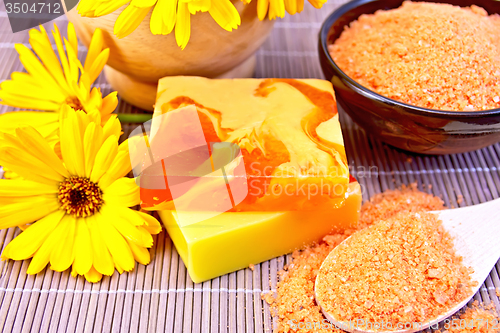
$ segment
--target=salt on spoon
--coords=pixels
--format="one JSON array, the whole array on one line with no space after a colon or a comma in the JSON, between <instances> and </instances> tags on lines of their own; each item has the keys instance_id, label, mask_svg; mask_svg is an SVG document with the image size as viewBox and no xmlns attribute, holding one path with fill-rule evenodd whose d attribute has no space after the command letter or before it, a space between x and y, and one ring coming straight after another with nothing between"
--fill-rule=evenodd
<instances>
[{"instance_id":1,"label":"salt on spoon","mask_svg":"<svg viewBox=\"0 0 500 333\"><path fill-rule=\"evenodd\" d=\"M357 321L357 318L352 318L347 323L345 319L339 318L326 310L329 300L327 294L318 290L326 286L322 285L318 289L318 285L324 284L328 268L332 264L337 265L336 259L341 258L339 251L345 251L352 236L342 242L339 246L335 247L324 261L318 273L315 283L315 295L317 304L321 307L322 313L331 323L344 330L351 332L416 332L437 324L461 309L473 296L481 286L500 257L500 198L486 203L462 208L431 212L441 221L444 229L453 239L454 251L456 255L463 258L462 265L473 269L469 280L478 282L465 291L462 299L436 316L402 327L388 327L387 323L372 323L368 325L367 321ZM356 258L350 258L348 265L355 265ZM356 304L349 304L348 307L354 307ZM370 306L377 304L364 304ZM345 281L347 286L350 281ZM367 228L365 232L370 232Z\"/></svg>"}]
</instances>

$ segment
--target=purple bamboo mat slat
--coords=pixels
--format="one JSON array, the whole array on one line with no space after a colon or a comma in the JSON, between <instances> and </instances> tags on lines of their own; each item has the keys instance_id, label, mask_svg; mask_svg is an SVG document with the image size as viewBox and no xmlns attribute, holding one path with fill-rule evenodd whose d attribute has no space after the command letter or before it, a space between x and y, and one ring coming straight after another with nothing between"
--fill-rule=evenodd
<instances>
[{"instance_id":1,"label":"purple bamboo mat slat","mask_svg":"<svg viewBox=\"0 0 500 333\"><path fill-rule=\"evenodd\" d=\"M280 269L291 260L290 256L279 257L255 266L254 270L247 269L226 275L201 284L195 284L190 280L183 263L166 233L162 232L155 239L151 264L147 266L137 265L133 272L104 278L101 283L91 284L81 278L73 279L68 272L58 273L46 270L35 276L26 275L28 262L0 262L0 331L5 332L225 332L231 333L254 332L271 332L277 321L267 303L260 298L262 293L275 292ZM450 208L471 205L500 197L500 143L478 151L465 154L434 157L413 155L390 148L368 135L341 112L342 127L352 174L362 183L365 201L378 192L416 182L421 190L440 196ZM257 53L256 77L311 78L323 78L316 51L317 35L323 19L344 1L329 1L320 11L306 5L303 13L277 21L270 37ZM14 43L28 43L28 32L12 34L2 1L0 7L0 82L9 78L11 72L23 70L14 48ZM474 299L492 303L500 310L499 299L496 294L496 288L500 288L500 263L497 264ZM18 234L18 229L0 230L0 243L2 248ZM95 84L106 94L112 90L102 75ZM118 112L142 112L124 102L120 102ZM135 125L124 124L125 136ZM0 114L13 109L0 105ZM61 28L66 25L65 18L56 21ZM86 51L82 46L79 53L82 58ZM45 27L51 28L52 22Z\"/></svg>"}]
</instances>

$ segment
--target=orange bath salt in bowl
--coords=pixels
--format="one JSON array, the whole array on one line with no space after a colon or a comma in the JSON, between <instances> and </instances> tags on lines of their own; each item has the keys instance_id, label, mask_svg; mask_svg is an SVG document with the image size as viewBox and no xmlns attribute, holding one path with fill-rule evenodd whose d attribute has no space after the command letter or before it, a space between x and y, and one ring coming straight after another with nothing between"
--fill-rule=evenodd
<instances>
[{"instance_id":1,"label":"orange bath salt in bowl","mask_svg":"<svg viewBox=\"0 0 500 333\"><path fill-rule=\"evenodd\" d=\"M408 104L430 109L452 111L480 111L500 108L500 18L498 14L490 15L482 8L475 6L463 8L446 4L406 1L400 8L389 10L380 10L373 14L362 15L348 26L334 43L327 47L332 58L344 73L363 86L383 96Z\"/></svg>"}]
</instances>

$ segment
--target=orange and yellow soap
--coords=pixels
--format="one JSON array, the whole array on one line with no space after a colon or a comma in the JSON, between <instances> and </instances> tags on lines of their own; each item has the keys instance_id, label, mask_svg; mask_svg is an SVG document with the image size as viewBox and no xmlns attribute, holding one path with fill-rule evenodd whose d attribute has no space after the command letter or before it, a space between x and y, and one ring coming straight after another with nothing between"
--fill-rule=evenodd
<instances>
[{"instance_id":1,"label":"orange and yellow soap","mask_svg":"<svg viewBox=\"0 0 500 333\"><path fill-rule=\"evenodd\" d=\"M328 81L313 79L226 79L214 80L198 77L180 77L164 77L159 83L153 122L161 116L183 107L196 108L207 144L215 142L230 142L238 145L243 159L248 193L243 200L237 202L226 212L203 219L200 211L182 212L182 220L175 208L175 201L161 200L146 191L142 191L143 208L157 210L193 281L198 283L287 253L321 239L325 234L350 227L357 223L361 202L361 192L359 184L350 177L332 85Z\"/></svg>"}]
</instances>

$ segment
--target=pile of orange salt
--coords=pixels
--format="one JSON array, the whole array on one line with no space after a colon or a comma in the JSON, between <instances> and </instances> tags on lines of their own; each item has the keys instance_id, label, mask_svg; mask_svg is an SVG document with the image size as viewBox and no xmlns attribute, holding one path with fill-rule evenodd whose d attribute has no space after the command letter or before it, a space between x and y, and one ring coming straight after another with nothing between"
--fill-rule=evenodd
<instances>
[{"instance_id":1,"label":"pile of orange salt","mask_svg":"<svg viewBox=\"0 0 500 333\"><path fill-rule=\"evenodd\" d=\"M488 306L480 305L478 301L474 301L471 307L467 308L464 312L450 319L445 320L442 329L435 332L438 333L481 333L500 332L500 317L495 312L493 304L491 302Z\"/></svg>"},{"instance_id":2,"label":"pile of orange salt","mask_svg":"<svg viewBox=\"0 0 500 333\"><path fill-rule=\"evenodd\" d=\"M354 321L360 329L387 328L387 330L402 329L409 325L422 327L431 320L446 312L472 293L471 271L462 264L462 259L454 253L453 239L444 229L434 214L421 212L419 213L401 213L389 219L383 220L356 233L340 245L333 254L324 263L317 280L316 291L325 311L341 322Z\"/></svg>"},{"instance_id":3,"label":"pile of orange salt","mask_svg":"<svg viewBox=\"0 0 500 333\"><path fill-rule=\"evenodd\" d=\"M356 230L349 230L341 234L335 234L324 237L323 241L302 251L294 251L292 263L280 273L281 278L278 286L276 298L268 301L274 309L279 323L275 330L277 332L342 332L329 326L319 307L315 301L314 286L317 274L324 260L335 247L348 237L353 234ZM390 191L374 196L371 200L363 205L358 230L362 230L378 221L390 219L399 214L410 213L424 213L428 211L439 210L444 208L442 200L429 194L418 191L414 188ZM483 332L478 330L471 330L471 332ZM490 329L484 332L495 332Z\"/></svg>"},{"instance_id":4,"label":"pile of orange salt","mask_svg":"<svg viewBox=\"0 0 500 333\"><path fill-rule=\"evenodd\" d=\"M361 16L347 27L333 45L329 45L329 51L336 64L350 77L362 85L384 96L409 104L432 109L459 111L470 111L500 108L500 27L500 15L489 15L484 9L477 6L466 8L444 4L406 1L400 8L385 11L381 10L374 14Z\"/></svg>"}]
</instances>

